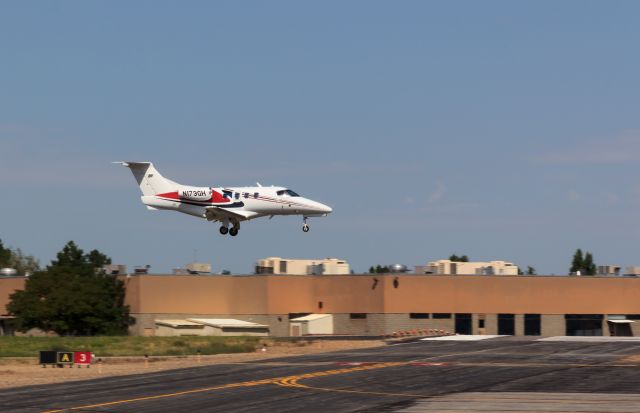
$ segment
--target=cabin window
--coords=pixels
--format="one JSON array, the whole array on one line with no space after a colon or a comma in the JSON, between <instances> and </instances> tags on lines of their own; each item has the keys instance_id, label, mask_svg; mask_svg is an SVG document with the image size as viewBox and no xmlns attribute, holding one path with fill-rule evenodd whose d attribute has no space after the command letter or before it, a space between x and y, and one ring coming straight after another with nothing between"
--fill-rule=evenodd
<instances>
[{"instance_id":1,"label":"cabin window","mask_svg":"<svg viewBox=\"0 0 640 413\"><path fill-rule=\"evenodd\" d=\"M249 198L249 193L244 192L246 193L243 194L244 198Z\"/></svg>"},{"instance_id":2,"label":"cabin window","mask_svg":"<svg viewBox=\"0 0 640 413\"><path fill-rule=\"evenodd\" d=\"M237 201L240 197L240 193L236 192L235 194L235 198Z\"/></svg>"}]
</instances>

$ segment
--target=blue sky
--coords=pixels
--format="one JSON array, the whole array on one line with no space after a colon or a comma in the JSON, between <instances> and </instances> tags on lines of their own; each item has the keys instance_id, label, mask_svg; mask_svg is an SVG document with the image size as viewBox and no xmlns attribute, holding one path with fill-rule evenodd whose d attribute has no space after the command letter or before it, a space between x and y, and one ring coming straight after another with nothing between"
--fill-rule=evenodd
<instances>
[{"instance_id":1,"label":"blue sky","mask_svg":"<svg viewBox=\"0 0 640 413\"><path fill-rule=\"evenodd\" d=\"M572 253L579 247L593 252L597 264L640 265L640 106L639 3L579 1L323 2L82 2L13 2L0 4L0 239L48 263L69 239L86 250L97 248L128 266L151 264L153 272L164 272L197 259L237 273L251 272L257 259L269 256L312 258L334 256L347 259L358 272L374 264L403 263L412 266L458 253L476 260L504 259L549 274L566 274ZM109 163L115 160L151 160L166 177L192 185L282 185L334 207L331 217L311 220L311 232L303 234L299 217L248 222L237 238L219 236L217 226L182 214L148 211L140 204L138 190L129 171Z\"/></svg>"}]
</instances>

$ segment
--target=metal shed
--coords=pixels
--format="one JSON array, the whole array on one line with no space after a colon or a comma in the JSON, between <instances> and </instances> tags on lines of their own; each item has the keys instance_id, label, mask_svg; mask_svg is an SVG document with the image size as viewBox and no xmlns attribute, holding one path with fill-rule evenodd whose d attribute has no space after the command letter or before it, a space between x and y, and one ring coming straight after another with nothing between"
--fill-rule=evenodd
<instances>
[{"instance_id":1,"label":"metal shed","mask_svg":"<svg viewBox=\"0 0 640 413\"><path fill-rule=\"evenodd\" d=\"M266 325L235 319L213 319L191 318L186 321L197 323L203 325L205 334L203 335L226 336L269 336L269 327Z\"/></svg>"},{"instance_id":2,"label":"metal shed","mask_svg":"<svg viewBox=\"0 0 640 413\"><path fill-rule=\"evenodd\" d=\"M155 335L160 336L174 336L195 335L200 336L205 335L204 325L202 324L186 320L155 320L156 328Z\"/></svg>"}]
</instances>

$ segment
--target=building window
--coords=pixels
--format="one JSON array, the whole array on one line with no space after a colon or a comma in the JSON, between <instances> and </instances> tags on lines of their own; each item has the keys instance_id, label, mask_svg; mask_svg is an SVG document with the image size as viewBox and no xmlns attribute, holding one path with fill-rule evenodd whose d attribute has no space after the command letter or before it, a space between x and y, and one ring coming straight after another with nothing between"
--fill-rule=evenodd
<instances>
[{"instance_id":1,"label":"building window","mask_svg":"<svg viewBox=\"0 0 640 413\"><path fill-rule=\"evenodd\" d=\"M430 317L429 313L410 313L409 317L412 319L429 319Z\"/></svg>"},{"instance_id":2,"label":"building window","mask_svg":"<svg viewBox=\"0 0 640 413\"><path fill-rule=\"evenodd\" d=\"M566 336L603 336L603 331L602 326L604 317L600 314L565 314L566 332Z\"/></svg>"},{"instance_id":3,"label":"building window","mask_svg":"<svg viewBox=\"0 0 640 413\"><path fill-rule=\"evenodd\" d=\"M541 335L541 314L524 314L524 335L529 336L537 336Z\"/></svg>"},{"instance_id":4,"label":"building window","mask_svg":"<svg viewBox=\"0 0 640 413\"><path fill-rule=\"evenodd\" d=\"M631 320L640 320L640 314L628 314L627 316L626 314L626 319Z\"/></svg>"},{"instance_id":5,"label":"building window","mask_svg":"<svg viewBox=\"0 0 640 413\"><path fill-rule=\"evenodd\" d=\"M283 261L285 260L281 261L280 260L279 267L279 272L282 274L286 274L287 272L287 261Z\"/></svg>"},{"instance_id":6,"label":"building window","mask_svg":"<svg viewBox=\"0 0 640 413\"><path fill-rule=\"evenodd\" d=\"M515 318L514 314L498 314L498 335L515 335Z\"/></svg>"},{"instance_id":7,"label":"building window","mask_svg":"<svg viewBox=\"0 0 640 413\"><path fill-rule=\"evenodd\" d=\"M450 319L451 317L451 313L433 313L433 319Z\"/></svg>"},{"instance_id":8,"label":"building window","mask_svg":"<svg viewBox=\"0 0 640 413\"><path fill-rule=\"evenodd\" d=\"M485 319L479 319L478 322L478 328L482 329L485 328Z\"/></svg>"},{"instance_id":9,"label":"building window","mask_svg":"<svg viewBox=\"0 0 640 413\"><path fill-rule=\"evenodd\" d=\"M274 270L273 267L268 267L256 266L255 273L258 274L274 274Z\"/></svg>"},{"instance_id":10,"label":"building window","mask_svg":"<svg viewBox=\"0 0 640 413\"><path fill-rule=\"evenodd\" d=\"M367 318L367 314L365 313L350 313L350 319L365 319Z\"/></svg>"}]
</instances>

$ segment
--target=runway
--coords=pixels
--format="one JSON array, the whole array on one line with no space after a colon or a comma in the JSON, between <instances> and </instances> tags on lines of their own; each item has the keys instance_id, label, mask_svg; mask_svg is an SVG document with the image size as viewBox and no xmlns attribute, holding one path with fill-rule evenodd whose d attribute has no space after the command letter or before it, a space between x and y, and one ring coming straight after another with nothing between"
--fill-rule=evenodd
<instances>
[{"instance_id":1,"label":"runway","mask_svg":"<svg viewBox=\"0 0 640 413\"><path fill-rule=\"evenodd\" d=\"M425 341L364 349L234 364L215 365L131 376L111 377L88 381L0 390L0 412L180 412L357 412L486 412L490 411L531 412L640 412L640 342L622 342L539 341L512 337L502 337L479 341Z\"/></svg>"}]
</instances>

